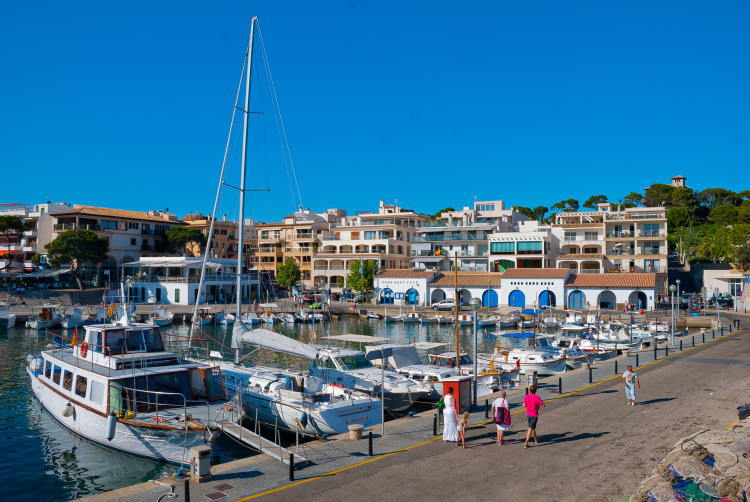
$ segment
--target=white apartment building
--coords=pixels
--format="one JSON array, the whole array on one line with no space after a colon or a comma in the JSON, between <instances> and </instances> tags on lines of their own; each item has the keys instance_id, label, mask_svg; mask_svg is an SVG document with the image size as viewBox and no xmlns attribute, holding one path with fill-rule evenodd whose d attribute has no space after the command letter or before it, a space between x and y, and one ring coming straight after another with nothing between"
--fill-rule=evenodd
<instances>
[{"instance_id":1,"label":"white apartment building","mask_svg":"<svg viewBox=\"0 0 750 502\"><path fill-rule=\"evenodd\" d=\"M636 207L613 211L610 203L598 204L598 211L561 212L556 215L553 231L560 241L561 249L556 259L556 267L568 268L575 273L656 273L656 290L662 293L666 291L667 259L668 254L666 208L662 207L650 208Z\"/></svg>"},{"instance_id":2,"label":"white apartment building","mask_svg":"<svg viewBox=\"0 0 750 502\"><path fill-rule=\"evenodd\" d=\"M14 235L5 235L0 238L0 271L7 272L33 272L38 266L46 263L44 246L52 240L52 229L54 222L52 214L61 211L69 209L70 205L66 203L54 203L48 202L34 205L16 204L6 204L0 205L0 215L16 216L26 223L28 228L20 234ZM34 255L38 256L39 261L35 263Z\"/></svg>"},{"instance_id":3,"label":"white apartment building","mask_svg":"<svg viewBox=\"0 0 750 502\"><path fill-rule=\"evenodd\" d=\"M488 235L489 249L489 270L495 272L502 272L514 268L548 268L556 266L556 258L559 251L560 241L552 231L551 226L541 224L536 220L518 222L517 231L511 232L495 232Z\"/></svg>"},{"instance_id":4,"label":"white apartment building","mask_svg":"<svg viewBox=\"0 0 750 502\"><path fill-rule=\"evenodd\" d=\"M319 247L313 258L313 281L315 289L329 289L335 293L347 286L348 269L361 260L375 260L379 270L390 269L409 269L410 252L415 230L429 216L398 206L380 201L377 212L360 214L346 218L343 222L333 227L329 235L321 235Z\"/></svg>"},{"instance_id":5,"label":"white apartment building","mask_svg":"<svg viewBox=\"0 0 750 502\"><path fill-rule=\"evenodd\" d=\"M503 200L475 202L473 208L465 207L461 210L442 212L439 218L424 221L416 231L411 249L413 268L446 271L454 270L457 261L459 271L472 272L486 272L491 269L488 263L489 249L488 236L496 232L509 232L526 220L526 216L512 209L506 209Z\"/></svg>"}]
</instances>

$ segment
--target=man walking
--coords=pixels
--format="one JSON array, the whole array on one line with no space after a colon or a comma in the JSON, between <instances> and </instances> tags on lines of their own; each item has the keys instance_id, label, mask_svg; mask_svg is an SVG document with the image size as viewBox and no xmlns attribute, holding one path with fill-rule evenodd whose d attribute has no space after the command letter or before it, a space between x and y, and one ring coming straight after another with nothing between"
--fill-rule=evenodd
<instances>
[{"instance_id":1,"label":"man walking","mask_svg":"<svg viewBox=\"0 0 750 502\"><path fill-rule=\"evenodd\" d=\"M525 396L523 405L526 410L526 412L528 423L528 428L524 444L524 448L528 448L528 443L533 435L535 445L539 445L536 430L540 408L545 406L543 400L536 395L537 388L534 384L528 388L529 393Z\"/></svg>"},{"instance_id":2,"label":"man walking","mask_svg":"<svg viewBox=\"0 0 750 502\"><path fill-rule=\"evenodd\" d=\"M636 387L640 390L640 382L637 373L633 371L632 365L628 365L627 370L623 373L622 378L625 388L625 392L628 405L635 406L635 401L636 397L635 393Z\"/></svg>"}]
</instances>

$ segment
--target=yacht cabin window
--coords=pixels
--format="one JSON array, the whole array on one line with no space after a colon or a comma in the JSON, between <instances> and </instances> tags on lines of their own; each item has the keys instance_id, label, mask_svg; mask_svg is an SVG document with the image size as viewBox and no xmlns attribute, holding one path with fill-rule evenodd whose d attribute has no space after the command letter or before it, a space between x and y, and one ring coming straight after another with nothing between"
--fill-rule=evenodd
<instances>
[{"instance_id":1,"label":"yacht cabin window","mask_svg":"<svg viewBox=\"0 0 750 502\"><path fill-rule=\"evenodd\" d=\"M52 380L55 384L59 385L60 383L61 372L61 368L55 364L52 376Z\"/></svg>"},{"instance_id":2,"label":"yacht cabin window","mask_svg":"<svg viewBox=\"0 0 750 502\"><path fill-rule=\"evenodd\" d=\"M76 379L75 393L79 396L84 398L86 397L87 383L87 378L83 376L78 375Z\"/></svg>"},{"instance_id":3,"label":"yacht cabin window","mask_svg":"<svg viewBox=\"0 0 750 502\"><path fill-rule=\"evenodd\" d=\"M72 372L71 372L67 370L64 371L63 380L63 388L67 390L71 390L72 386L73 376Z\"/></svg>"},{"instance_id":4,"label":"yacht cabin window","mask_svg":"<svg viewBox=\"0 0 750 502\"><path fill-rule=\"evenodd\" d=\"M358 355L347 356L341 357L342 364L348 369L351 370L369 368L373 366L371 362L365 358L364 354L356 354Z\"/></svg>"},{"instance_id":5,"label":"yacht cabin window","mask_svg":"<svg viewBox=\"0 0 750 502\"><path fill-rule=\"evenodd\" d=\"M48 361L46 361L45 364L45 369L44 373L46 378L49 379L51 379L51 375L52 367L51 363Z\"/></svg>"}]
</instances>

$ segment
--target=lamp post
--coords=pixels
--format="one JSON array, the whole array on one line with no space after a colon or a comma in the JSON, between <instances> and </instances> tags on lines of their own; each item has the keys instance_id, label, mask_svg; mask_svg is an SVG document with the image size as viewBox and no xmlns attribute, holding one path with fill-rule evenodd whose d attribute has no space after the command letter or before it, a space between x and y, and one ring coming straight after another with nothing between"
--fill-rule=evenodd
<instances>
[{"instance_id":1,"label":"lamp post","mask_svg":"<svg viewBox=\"0 0 750 502\"><path fill-rule=\"evenodd\" d=\"M478 394L477 387L477 381L478 363L477 359L478 345L477 315L477 313L481 305L481 300L475 297L468 302L473 312L473 386L472 394L473 398L473 405L476 406Z\"/></svg>"},{"instance_id":2,"label":"lamp post","mask_svg":"<svg viewBox=\"0 0 750 502\"><path fill-rule=\"evenodd\" d=\"M677 288L676 296L677 308L677 316L678 318L680 314L681 304L681 298L680 293L681 295L680 286L681 281L680 279L676 279L675 283Z\"/></svg>"},{"instance_id":3,"label":"lamp post","mask_svg":"<svg viewBox=\"0 0 750 502\"><path fill-rule=\"evenodd\" d=\"M671 327L670 346L674 346L675 326L676 320L675 311L674 306L675 308L675 293L678 287L673 283L669 288L671 295Z\"/></svg>"},{"instance_id":4,"label":"lamp post","mask_svg":"<svg viewBox=\"0 0 750 502\"><path fill-rule=\"evenodd\" d=\"M714 287L714 300L716 304L717 320L717 327L721 327L720 315L719 304L718 297L719 299L719 294L720 290L717 286L715 289Z\"/></svg>"}]
</instances>

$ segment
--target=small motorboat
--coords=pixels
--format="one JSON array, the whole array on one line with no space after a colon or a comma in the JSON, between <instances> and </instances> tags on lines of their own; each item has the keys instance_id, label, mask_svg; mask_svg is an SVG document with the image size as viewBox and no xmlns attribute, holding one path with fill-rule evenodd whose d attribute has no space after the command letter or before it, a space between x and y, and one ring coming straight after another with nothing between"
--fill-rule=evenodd
<instances>
[{"instance_id":1,"label":"small motorboat","mask_svg":"<svg viewBox=\"0 0 750 502\"><path fill-rule=\"evenodd\" d=\"M261 320L259 316L255 313L251 312L247 312L243 314L242 313L241 320L242 324L246 324L244 325L251 324L249 325L256 324L260 324Z\"/></svg>"},{"instance_id":2,"label":"small motorboat","mask_svg":"<svg viewBox=\"0 0 750 502\"><path fill-rule=\"evenodd\" d=\"M236 316L231 313L225 313L224 311L216 312L216 319L218 324L224 326L231 326L235 324L236 320Z\"/></svg>"},{"instance_id":3,"label":"small motorboat","mask_svg":"<svg viewBox=\"0 0 750 502\"><path fill-rule=\"evenodd\" d=\"M420 319L420 323L423 324L435 324L439 322L438 317L432 317L422 316Z\"/></svg>"},{"instance_id":4,"label":"small motorboat","mask_svg":"<svg viewBox=\"0 0 750 502\"><path fill-rule=\"evenodd\" d=\"M280 313L276 315L277 318L280 323L291 324L295 323L295 319L293 315L289 313Z\"/></svg>"},{"instance_id":5,"label":"small motorboat","mask_svg":"<svg viewBox=\"0 0 750 502\"><path fill-rule=\"evenodd\" d=\"M269 312L264 312L259 316L262 323L269 324L274 324L277 320L276 316L273 313Z\"/></svg>"},{"instance_id":6,"label":"small motorboat","mask_svg":"<svg viewBox=\"0 0 750 502\"><path fill-rule=\"evenodd\" d=\"M453 324L454 320L452 317L444 316L439 316L441 317L437 317L437 320L438 324L444 325Z\"/></svg>"},{"instance_id":7,"label":"small motorboat","mask_svg":"<svg viewBox=\"0 0 750 502\"><path fill-rule=\"evenodd\" d=\"M379 320L383 319L383 315L380 314L375 312L367 312L366 317L366 319L375 320Z\"/></svg>"},{"instance_id":8,"label":"small motorboat","mask_svg":"<svg viewBox=\"0 0 750 502\"><path fill-rule=\"evenodd\" d=\"M406 324L411 323L419 323L421 319L421 315L419 313L415 312L411 312L411 313L404 314L402 318L402 322Z\"/></svg>"}]
</instances>

